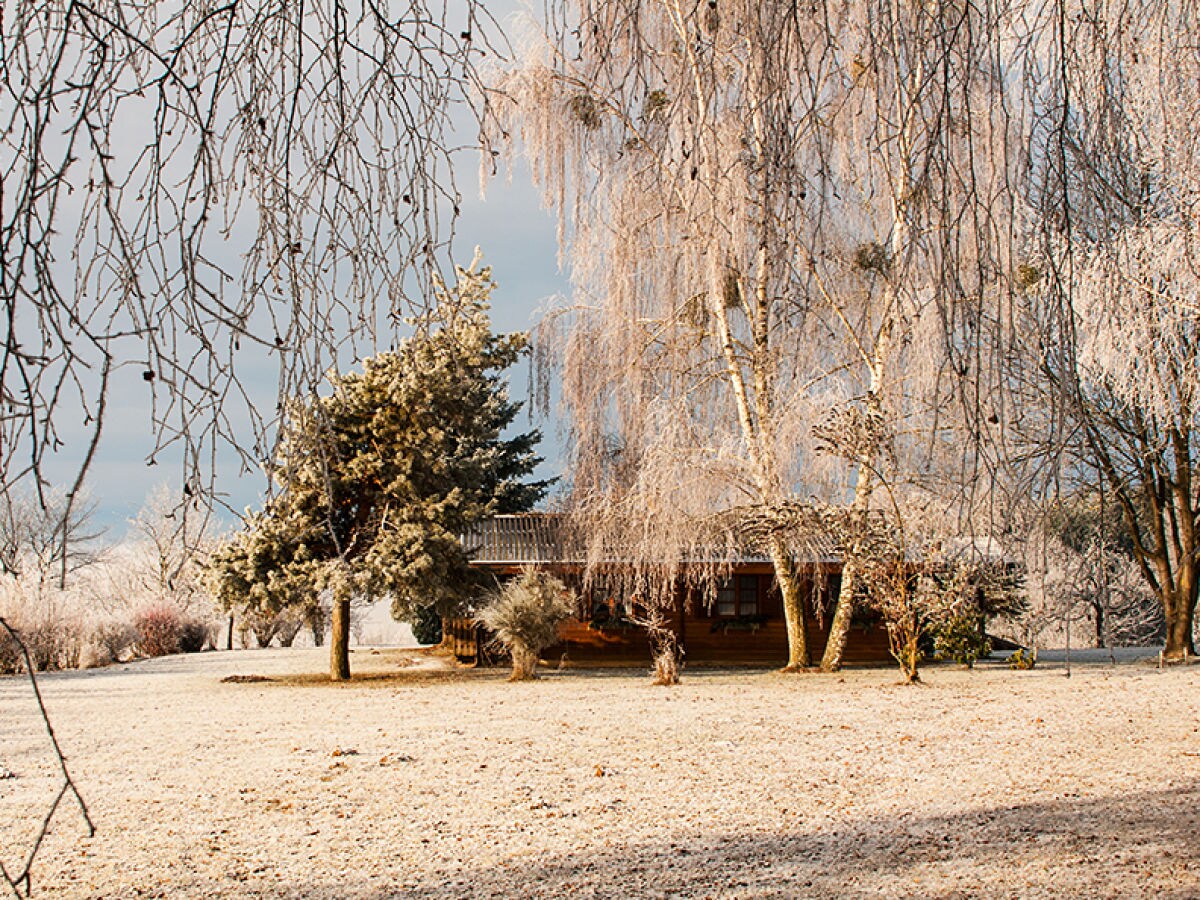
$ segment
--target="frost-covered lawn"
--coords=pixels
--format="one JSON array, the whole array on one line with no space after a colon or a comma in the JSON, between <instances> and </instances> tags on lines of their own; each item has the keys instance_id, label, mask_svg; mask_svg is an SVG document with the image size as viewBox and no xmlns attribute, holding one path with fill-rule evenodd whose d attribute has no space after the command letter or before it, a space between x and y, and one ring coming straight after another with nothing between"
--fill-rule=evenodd
<instances>
[{"instance_id":1,"label":"frost-covered lawn","mask_svg":"<svg viewBox=\"0 0 1200 900\"><path fill-rule=\"evenodd\" d=\"M323 651L271 650L175 657L107 670L50 676L43 683L58 732L99 830L86 840L73 810L65 810L35 871L35 890L45 897L711 896L716 897L1200 896L1200 666L1159 672L1147 664L1087 665L1066 680L1060 667L1030 671L930 669L925 687L900 688L891 670L853 671L840 677L688 672L677 689L654 688L641 673L552 673L537 683L513 685L494 672L440 673L403 663L402 654L355 652L353 663L368 679L342 687L300 677L264 683L221 683L228 673L294 676L323 671ZM34 824L21 814L49 801L54 785L24 681L0 678L0 763L18 777L0 780L0 848L8 865Z\"/></svg>"}]
</instances>

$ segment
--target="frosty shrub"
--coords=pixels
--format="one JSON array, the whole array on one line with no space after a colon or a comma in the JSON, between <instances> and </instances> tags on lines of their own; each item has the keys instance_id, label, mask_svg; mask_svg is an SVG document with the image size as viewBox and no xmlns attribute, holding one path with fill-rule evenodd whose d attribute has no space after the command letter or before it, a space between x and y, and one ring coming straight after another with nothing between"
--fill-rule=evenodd
<instances>
[{"instance_id":1,"label":"frosty shrub","mask_svg":"<svg viewBox=\"0 0 1200 900\"><path fill-rule=\"evenodd\" d=\"M43 586L33 586L14 579L0 587L0 615L16 630L27 649L35 671L49 671L77 667L86 642L85 614L80 606L78 597L68 592L52 590ZM14 644L8 639L9 647L0 647L0 668L7 672L23 671L25 665Z\"/></svg>"},{"instance_id":2,"label":"frosty shrub","mask_svg":"<svg viewBox=\"0 0 1200 900\"><path fill-rule=\"evenodd\" d=\"M52 671L78 667L84 643L82 625L76 617L43 615L14 624L29 652L30 658L36 671Z\"/></svg>"},{"instance_id":3,"label":"frosty shrub","mask_svg":"<svg viewBox=\"0 0 1200 900\"><path fill-rule=\"evenodd\" d=\"M19 673L23 668L23 661L20 648L15 639L5 629L0 629L0 675L9 675Z\"/></svg>"},{"instance_id":4,"label":"frosty shrub","mask_svg":"<svg viewBox=\"0 0 1200 900\"><path fill-rule=\"evenodd\" d=\"M975 662L991 652L991 643L984 631L984 614L974 606L964 609L951 611L935 622L932 629L935 655L938 659L955 661L969 668L973 668Z\"/></svg>"},{"instance_id":5,"label":"frosty shrub","mask_svg":"<svg viewBox=\"0 0 1200 900\"><path fill-rule=\"evenodd\" d=\"M54 657L53 668L58 669L78 669L86 642L85 637L86 630L82 622L78 619L67 619L55 622L53 632Z\"/></svg>"},{"instance_id":6,"label":"frosty shrub","mask_svg":"<svg viewBox=\"0 0 1200 900\"><path fill-rule=\"evenodd\" d=\"M159 603L144 608L135 616L134 627L136 631L138 652L147 657L157 657L180 652L182 634L185 624L182 614L175 606L165 603Z\"/></svg>"},{"instance_id":7,"label":"frosty shrub","mask_svg":"<svg viewBox=\"0 0 1200 900\"><path fill-rule=\"evenodd\" d=\"M479 614L479 619L496 634L496 638L512 656L512 681L535 678L539 652L558 641L558 626L574 613L574 605L568 591L561 581L548 573L527 569L515 580L507 584Z\"/></svg>"},{"instance_id":8,"label":"frosty shrub","mask_svg":"<svg viewBox=\"0 0 1200 900\"><path fill-rule=\"evenodd\" d=\"M137 633L129 623L115 618L99 622L93 626L90 638L91 655L90 662L92 666L104 666L120 662L123 656L131 649L137 638Z\"/></svg>"},{"instance_id":9,"label":"frosty shrub","mask_svg":"<svg viewBox=\"0 0 1200 900\"><path fill-rule=\"evenodd\" d=\"M178 634L179 651L186 653L196 653L204 650L211 642L211 632L208 623L197 619L186 619L181 622Z\"/></svg>"}]
</instances>

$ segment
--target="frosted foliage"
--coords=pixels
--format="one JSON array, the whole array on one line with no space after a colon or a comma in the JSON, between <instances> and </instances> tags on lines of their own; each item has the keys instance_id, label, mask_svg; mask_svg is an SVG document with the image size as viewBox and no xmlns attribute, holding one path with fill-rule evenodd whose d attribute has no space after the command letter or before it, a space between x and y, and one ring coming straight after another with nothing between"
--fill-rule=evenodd
<instances>
[{"instance_id":1,"label":"frosted foliage","mask_svg":"<svg viewBox=\"0 0 1200 900\"><path fill-rule=\"evenodd\" d=\"M1098 6L1095 17L1079 27L1073 45L1070 85L1083 112L1078 116L1077 141L1090 160L1072 185L1081 199L1071 241L1056 241L1054 265L1071 283L1079 337L1078 360L1083 381L1097 384L1161 424L1173 422L1181 411L1194 409L1200 374L1195 363L1200 302L1200 138L1194 125L1200 104L1200 55L1197 51L1195 13L1188 5L1111 0Z\"/></svg>"},{"instance_id":2,"label":"frosted foliage","mask_svg":"<svg viewBox=\"0 0 1200 900\"><path fill-rule=\"evenodd\" d=\"M993 57L1004 35L995 11L849 2L810 9L779 3L684 4L663 2L562 3L553 7L556 32L526 50L523 66L507 74L508 113L549 203L559 209L576 295L539 334L543 362L561 367L563 401L569 414L575 500L601 517L635 516L625 537L657 560L682 559L690 549L695 515L737 505L771 505L811 496L834 502L850 498L863 465L916 472L952 446L939 435L964 426L949 410L956 381L938 374L980 366L979 309L1008 266L1005 211L1010 124L995 98L1003 88L1003 65ZM821 453L812 428L836 411L866 405L884 416L889 447L871 447L867 458ZM958 435L958 465L971 442Z\"/></svg>"},{"instance_id":3,"label":"frosted foliage","mask_svg":"<svg viewBox=\"0 0 1200 900\"><path fill-rule=\"evenodd\" d=\"M1195 410L1200 374L1197 355L1200 338L1200 281L1197 268L1200 233L1194 222L1182 224L1160 222L1144 227L1125 229L1113 239L1092 249L1081 264L1075 302L1079 331L1079 364L1085 383L1098 383L1163 425L1175 421L1182 410Z\"/></svg>"}]
</instances>

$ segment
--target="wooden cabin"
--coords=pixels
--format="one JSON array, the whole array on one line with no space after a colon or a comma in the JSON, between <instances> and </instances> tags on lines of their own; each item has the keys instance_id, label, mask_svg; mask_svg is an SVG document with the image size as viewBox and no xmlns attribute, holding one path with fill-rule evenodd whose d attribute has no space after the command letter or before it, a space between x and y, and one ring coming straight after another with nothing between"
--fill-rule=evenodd
<instances>
[{"instance_id":1,"label":"wooden cabin","mask_svg":"<svg viewBox=\"0 0 1200 900\"><path fill-rule=\"evenodd\" d=\"M579 599L579 615L560 626L561 641L541 654L546 663L586 667L642 665L650 662L651 650L646 630L628 621L634 599L620 595L619 578L593 577L586 595L582 589L583 556L569 546L561 528L561 515L533 513L493 517L476 525L463 538L475 564L494 573L501 582L529 566L548 569L574 589ZM735 564L728 576L708 598L696 589L680 586L672 620L686 666L747 666L782 667L787 662L787 641L780 594L768 559L750 557ZM840 561L827 557L797 564L809 607L808 641L814 661L820 659L827 639L834 604L840 584ZM459 660L470 663L495 661L486 629L472 619L460 618L444 622L444 640ZM891 661L886 632L879 621L854 621L845 656L846 664L877 664Z\"/></svg>"}]
</instances>

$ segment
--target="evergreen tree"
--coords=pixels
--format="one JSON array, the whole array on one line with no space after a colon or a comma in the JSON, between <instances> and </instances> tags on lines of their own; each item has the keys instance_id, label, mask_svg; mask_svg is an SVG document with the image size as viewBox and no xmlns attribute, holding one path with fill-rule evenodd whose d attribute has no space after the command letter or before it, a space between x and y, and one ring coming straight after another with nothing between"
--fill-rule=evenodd
<instances>
[{"instance_id":1,"label":"evergreen tree","mask_svg":"<svg viewBox=\"0 0 1200 900\"><path fill-rule=\"evenodd\" d=\"M492 283L490 269L457 269L458 281L453 290L437 281L432 309L414 322L416 333L395 350L366 359L361 372L330 376L331 393L291 405L270 474L278 492L217 557L213 569L222 602L272 608L313 601L316 591L329 590L333 600L332 677L348 678L348 616L351 597L390 598L394 617L411 620L424 605L451 612L482 586L482 575L472 569L459 537L469 525L491 514L527 511L545 494L550 481L524 482L540 461L533 449L541 435L535 430L506 439L502 433L515 419L521 404L510 400L502 375L528 347L525 333L493 335L488 314Z\"/></svg>"}]
</instances>

